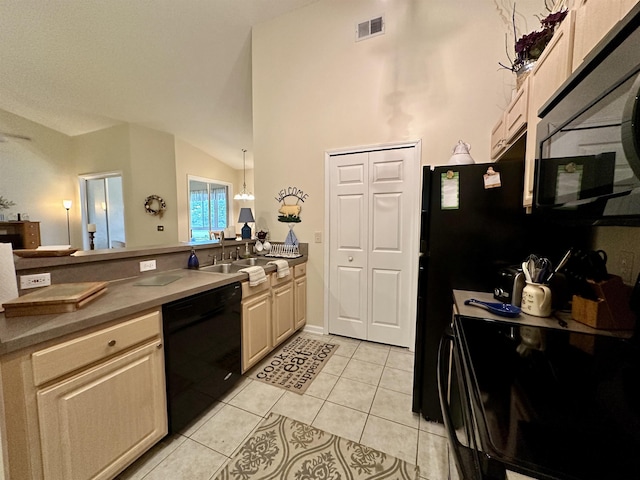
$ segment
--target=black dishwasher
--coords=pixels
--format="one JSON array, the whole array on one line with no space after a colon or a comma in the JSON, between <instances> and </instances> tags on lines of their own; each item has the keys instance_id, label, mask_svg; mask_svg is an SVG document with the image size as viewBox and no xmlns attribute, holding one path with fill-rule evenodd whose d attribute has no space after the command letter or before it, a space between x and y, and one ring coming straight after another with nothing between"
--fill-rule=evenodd
<instances>
[{"instance_id":1,"label":"black dishwasher","mask_svg":"<svg viewBox=\"0 0 640 480\"><path fill-rule=\"evenodd\" d=\"M163 305L163 324L165 348L165 363L169 433L179 432L200 414L211 406L217 399L234 385L241 375L241 284L237 282Z\"/></svg>"}]
</instances>

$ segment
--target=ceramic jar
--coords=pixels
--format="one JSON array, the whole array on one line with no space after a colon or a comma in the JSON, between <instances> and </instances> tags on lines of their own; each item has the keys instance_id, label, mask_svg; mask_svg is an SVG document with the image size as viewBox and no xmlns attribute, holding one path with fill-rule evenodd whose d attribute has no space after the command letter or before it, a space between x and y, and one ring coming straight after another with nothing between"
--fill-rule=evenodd
<instances>
[{"instance_id":1,"label":"ceramic jar","mask_svg":"<svg viewBox=\"0 0 640 480\"><path fill-rule=\"evenodd\" d=\"M550 288L547 285L530 282L526 282L526 286L523 288L521 307L523 312L530 315L542 317L546 317L550 315L552 311L552 296Z\"/></svg>"}]
</instances>

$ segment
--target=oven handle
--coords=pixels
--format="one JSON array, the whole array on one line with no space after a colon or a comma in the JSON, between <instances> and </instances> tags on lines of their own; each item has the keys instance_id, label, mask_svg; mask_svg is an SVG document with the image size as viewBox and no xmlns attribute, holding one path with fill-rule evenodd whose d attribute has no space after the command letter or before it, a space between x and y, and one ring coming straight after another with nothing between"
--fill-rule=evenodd
<instances>
[{"instance_id":1,"label":"oven handle","mask_svg":"<svg viewBox=\"0 0 640 480\"><path fill-rule=\"evenodd\" d=\"M455 339L451 333L445 332L441 339L439 346L437 369L438 390L441 408L446 431L457 468L461 478L472 480L483 480L483 475L480 466L477 452L459 442L454 428L450 408L448 397L449 375L449 357L453 361L455 345ZM459 393L463 394L464 390L462 387ZM465 424L465 428L469 431L469 426ZM464 398L461 402L466 402Z\"/></svg>"}]
</instances>

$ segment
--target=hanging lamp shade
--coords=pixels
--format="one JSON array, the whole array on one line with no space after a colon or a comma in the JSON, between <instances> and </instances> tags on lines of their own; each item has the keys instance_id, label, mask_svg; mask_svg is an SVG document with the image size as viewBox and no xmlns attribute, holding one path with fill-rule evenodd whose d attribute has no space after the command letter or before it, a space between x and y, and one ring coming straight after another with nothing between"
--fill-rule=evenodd
<instances>
[{"instance_id":1,"label":"hanging lamp shade","mask_svg":"<svg viewBox=\"0 0 640 480\"><path fill-rule=\"evenodd\" d=\"M245 156L246 152L246 149L242 149L243 155L243 187L242 191L234 196L234 200L247 201L251 201L255 199L254 195L246 190L246 160Z\"/></svg>"}]
</instances>

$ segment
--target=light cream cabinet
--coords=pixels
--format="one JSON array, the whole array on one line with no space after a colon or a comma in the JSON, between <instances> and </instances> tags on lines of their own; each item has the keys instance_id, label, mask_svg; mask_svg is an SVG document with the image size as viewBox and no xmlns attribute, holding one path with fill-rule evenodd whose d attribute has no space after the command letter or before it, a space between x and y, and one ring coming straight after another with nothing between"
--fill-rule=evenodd
<instances>
[{"instance_id":1,"label":"light cream cabinet","mask_svg":"<svg viewBox=\"0 0 640 480\"><path fill-rule=\"evenodd\" d=\"M529 78L527 78L521 87L517 92L505 111L494 126L491 135L491 159L494 161L500 160L505 153L526 133L526 127L528 118Z\"/></svg>"},{"instance_id":2,"label":"light cream cabinet","mask_svg":"<svg viewBox=\"0 0 640 480\"><path fill-rule=\"evenodd\" d=\"M575 35L573 47L573 53L572 70L577 69L589 53L604 37L615 25L619 21L626 15L637 2L637 0L578 0L575 7L576 16L575 21Z\"/></svg>"},{"instance_id":3,"label":"light cream cabinet","mask_svg":"<svg viewBox=\"0 0 640 480\"><path fill-rule=\"evenodd\" d=\"M306 322L307 298L306 266L306 263L294 266L294 326L295 330L302 328Z\"/></svg>"},{"instance_id":4,"label":"light cream cabinet","mask_svg":"<svg viewBox=\"0 0 640 480\"><path fill-rule=\"evenodd\" d=\"M242 287L243 298L242 299L242 371L243 373L253 366L273 349L273 344L271 326L271 313L272 315L270 280L255 287L250 287L247 282L243 282Z\"/></svg>"},{"instance_id":5,"label":"light cream cabinet","mask_svg":"<svg viewBox=\"0 0 640 480\"><path fill-rule=\"evenodd\" d=\"M272 319L274 347L278 345L294 333L294 290L292 277L290 276L278 280L275 273L271 275L272 279Z\"/></svg>"},{"instance_id":6,"label":"light cream cabinet","mask_svg":"<svg viewBox=\"0 0 640 480\"><path fill-rule=\"evenodd\" d=\"M244 373L266 356L277 346L288 338L306 323L306 264L300 264L293 267L293 275L278 279L276 273L268 274L268 281L251 288L247 282L242 282L242 372Z\"/></svg>"},{"instance_id":7,"label":"light cream cabinet","mask_svg":"<svg viewBox=\"0 0 640 480\"><path fill-rule=\"evenodd\" d=\"M538 111L572 73L573 31L575 16L575 11L570 10L565 19L556 30L551 40L538 60L529 78L529 92L527 130L532 133L527 136L525 155L525 176L524 183L523 204L526 208L532 206L533 198L535 159L539 153L536 139L537 126L539 121Z\"/></svg>"},{"instance_id":8,"label":"light cream cabinet","mask_svg":"<svg viewBox=\"0 0 640 480\"><path fill-rule=\"evenodd\" d=\"M108 479L113 478L167 433L167 419L161 313L155 310L92 332L7 355L2 358L3 394L10 478L77 479Z\"/></svg>"}]
</instances>

